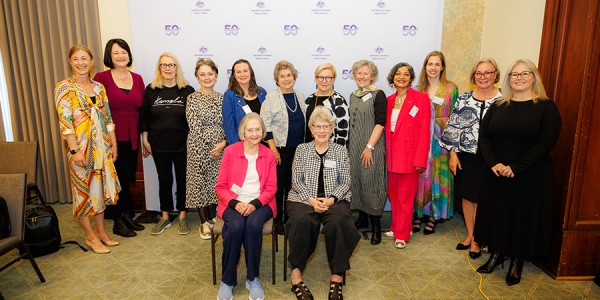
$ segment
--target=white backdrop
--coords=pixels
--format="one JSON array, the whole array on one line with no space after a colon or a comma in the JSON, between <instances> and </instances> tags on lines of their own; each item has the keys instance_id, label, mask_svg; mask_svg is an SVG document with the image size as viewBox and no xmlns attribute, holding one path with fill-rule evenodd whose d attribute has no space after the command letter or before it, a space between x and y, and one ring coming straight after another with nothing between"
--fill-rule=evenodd
<instances>
[{"instance_id":1,"label":"white backdrop","mask_svg":"<svg viewBox=\"0 0 600 300\"><path fill-rule=\"evenodd\" d=\"M280 60L284 59L292 62L299 73L295 88L307 96L315 91L314 72L317 65L324 62L330 62L336 66L338 75L334 88L347 98L356 87L350 73L351 65L359 59L369 59L375 62L379 69L379 79L375 84L389 94L392 90L387 86L386 77L392 66L399 62L407 62L413 66L418 77L424 57L430 51L440 49L443 17L443 0L330 0L258 0L254 1L238 0L129 0L132 39L131 44L136 71L142 75L146 83L150 83L154 75L158 57L163 52L171 52L178 57L185 77L195 89L199 87L194 75L195 62L199 58L209 58L215 61L219 67L219 78L215 89L223 93L226 89L233 62L240 58L249 60L255 72L258 84L268 91L276 88L273 76L273 67ZM144 162L146 197L147 210L159 210L157 175L152 158L146 158Z\"/></svg>"}]
</instances>

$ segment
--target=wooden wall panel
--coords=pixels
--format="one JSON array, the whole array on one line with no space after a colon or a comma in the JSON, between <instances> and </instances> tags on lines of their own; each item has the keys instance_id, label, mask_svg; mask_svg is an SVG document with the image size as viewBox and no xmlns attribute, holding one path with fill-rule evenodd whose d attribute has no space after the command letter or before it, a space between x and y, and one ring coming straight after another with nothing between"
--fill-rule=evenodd
<instances>
[{"instance_id":1,"label":"wooden wall panel","mask_svg":"<svg viewBox=\"0 0 600 300\"><path fill-rule=\"evenodd\" d=\"M547 0L540 54L539 68L549 95L555 100L563 118L563 125L560 137L553 152L555 167L554 199L552 204L554 208L552 254L551 258L541 259L536 262L553 276L560 279L589 278L600 269L600 252L598 248L600 244L600 197L598 192L600 173L600 123L600 21L599 16L600 0L583 1L573 0Z\"/></svg>"}]
</instances>

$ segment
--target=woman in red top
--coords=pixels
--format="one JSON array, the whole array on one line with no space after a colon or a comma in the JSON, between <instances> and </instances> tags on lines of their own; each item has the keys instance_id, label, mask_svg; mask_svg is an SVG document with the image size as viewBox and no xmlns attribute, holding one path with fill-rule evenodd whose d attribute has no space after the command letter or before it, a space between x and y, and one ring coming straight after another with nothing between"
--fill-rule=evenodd
<instances>
[{"instance_id":1,"label":"woman in red top","mask_svg":"<svg viewBox=\"0 0 600 300\"><path fill-rule=\"evenodd\" d=\"M135 231L143 230L144 226L132 220L134 215L130 184L135 181L135 173L137 168L139 137L139 113L145 91L145 87L142 77L138 74L127 70L132 64L132 57L129 45L123 39L112 39L107 42L104 54L104 65L110 69L97 73L94 79L105 86L115 127L115 131L117 139L118 159L115 163L115 168L120 180L122 189L119 195L119 200L116 206L116 215L113 229L113 233L121 236L128 237L136 236Z\"/></svg>"},{"instance_id":2,"label":"woman in red top","mask_svg":"<svg viewBox=\"0 0 600 300\"><path fill-rule=\"evenodd\" d=\"M418 186L419 173L424 171L427 165L428 155L430 147L430 128L431 106L428 95L409 87L415 78L414 68L406 63L398 63L392 69L387 78L389 85L396 88L396 92L387 98L388 102L385 132L386 144L386 155L388 174L388 194L392 208L392 224L390 230L394 234L396 248L405 248L412 229L411 223L414 201Z\"/></svg>"}]
</instances>

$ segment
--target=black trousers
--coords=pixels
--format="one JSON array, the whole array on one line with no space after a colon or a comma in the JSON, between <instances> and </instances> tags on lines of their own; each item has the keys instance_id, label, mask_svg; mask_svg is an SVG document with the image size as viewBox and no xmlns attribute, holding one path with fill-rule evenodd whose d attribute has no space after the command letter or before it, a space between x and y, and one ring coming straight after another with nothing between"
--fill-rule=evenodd
<instances>
[{"instance_id":1,"label":"black trousers","mask_svg":"<svg viewBox=\"0 0 600 300\"><path fill-rule=\"evenodd\" d=\"M277 166L277 190L275 195L277 207L277 215L275 219L276 223L285 220L284 215L285 208L284 205L287 200L288 194L291 188L292 170L292 166L295 153L297 147L277 147L279 153L281 158L281 164Z\"/></svg>"},{"instance_id":2,"label":"black trousers","mask_svg":"<svg viewBox=\"0 0 600 300\"><path fill-rule=\"evenodd\" d=\"M324 213L316 213L312 206L297 202L287 201L287 206L288 220L285 227L287 235L289 239L290 250L288 259L293 269L297 268L304 272L308 260L315 250L320 231L321 223L323 224L323 232L325 237L326 251L329 263L331 274L337 274L342 273L350 269L350 265L349 260L361 237L354 226L349 202L344 201L340 201L334 204Z\"/></svg>"},{"instance_id":3,"label":"black trousers","mask_svg":"<svg viewBox=\"0 0 600 300\"><path fill-rule=\"evenodd\" d=\"M126 214L133 214L133 202L130 185L135 182L135 177L136 173L139 148L132 150L131 141L118 141L117 143L118 155L117 160L114 164L122 189L119 195L119 199L116 206L115 205L117 215Z\"/></svg>"},{"instance_id":4,"label":"black trousers","mask_svg":"<svg viewBox=\"0 0 600 300\"><path fill-rule=\"evenodd\" d=\"M175 170L176 190L176 207L178 211L186 211L186 203L185 199L186 195L186 175L187 155L186 151L182 151L178 152L151 152L156 166L159 184L160 211L171 211L174 209L173 204L173 194L172 190L173 182L173 166Z\"/></svg>"}]
</instances>

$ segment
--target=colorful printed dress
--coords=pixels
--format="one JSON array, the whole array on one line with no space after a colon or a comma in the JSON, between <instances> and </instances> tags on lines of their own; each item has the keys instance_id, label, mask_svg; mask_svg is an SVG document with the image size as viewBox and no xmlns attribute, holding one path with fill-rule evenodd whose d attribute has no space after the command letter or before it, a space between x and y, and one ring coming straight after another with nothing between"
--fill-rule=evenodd
<instances>
[{"instance_id":1,"label":"colorful printed dress","mask_svg":"<svg viewBox=\"0 0 600 300\"><path fill-rule=\"evenodd\" d=\"M108 204L116 204L121 187L114 166L108 132L114 130L114 125L112 119L104 86L96 81L92 81L96 95L96 104L92 100L82 88L75 82L75 78L71 77L58 83L55 92L56 106L58 114L61 133L64 137L71 134L75 134L79 150L83 152L87 163L86 167L81 167L75 164L70 153L67 153L73 201L73 216L79 219L83 217L92 216L103 212Z\"/></svg>"},{"instance_id":2,"label":"colorful printed dress","mask_svg":"<svg viewBox=\"0 0 600 300\"><path fill-rule=\"evenodd\" d=\"M432 123L431 132L432 134L430 152L426 171L420 174L419 181L419 186L415 200L415 212L418 218L422 218L425 215L432 216L435 220L446 219L453 216L453 183L454 177L448 167L449 153L447 149L440 147L439 142L440 138L448 120L455 102L458 96L458 88L453 82L439 87L432 101Z\"/></svg>"}]
</instances>

